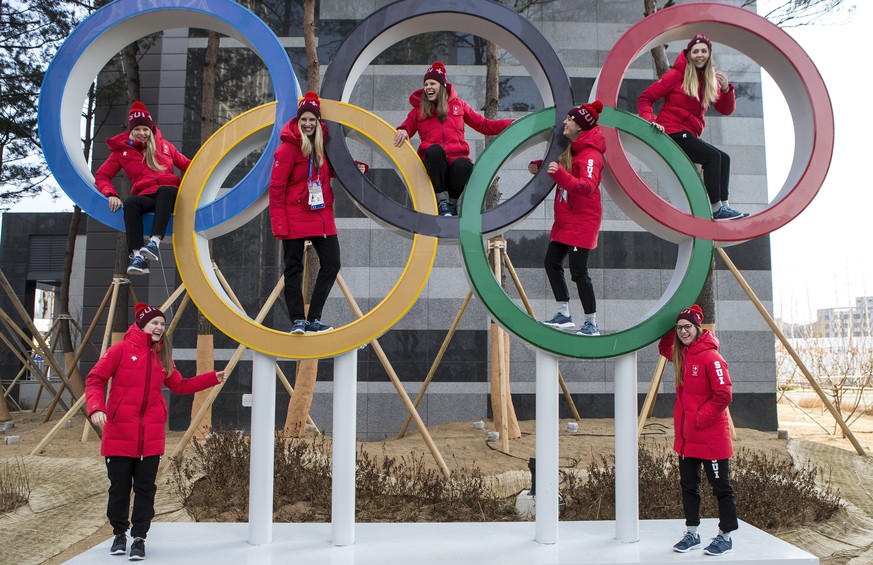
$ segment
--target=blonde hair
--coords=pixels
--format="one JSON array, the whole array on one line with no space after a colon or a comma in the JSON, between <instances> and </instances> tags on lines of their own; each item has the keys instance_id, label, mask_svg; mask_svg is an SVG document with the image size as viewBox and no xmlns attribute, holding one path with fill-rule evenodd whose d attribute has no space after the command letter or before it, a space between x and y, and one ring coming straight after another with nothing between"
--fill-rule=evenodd
<instances>
[{"instance_id":1,"label":"blonde hair","mask_svg":"<svg viewBox=\"0 0 873 565\"><path fill-rule=\"evenodd\" d=\"M301 150L304 156L308 157L312 156L313 161L317 167L321 167L324 162L324 140L320 121L318 119L312 141L309 136L301 133Z\"/></svg>"},{"instance_id":2,"label":"blonde hair","mask_svg":"<svg viewBox=\"0 0 873 565\"><path fill-rule=\"evenodd\" d=\"M568 172L572 173L572 165L573 161L572 154L572 139L565 149L560 155L558 159L559 164L563 166Z\"/></svg>"},{"instance_id":3,"label":"blonde hair","mask_svg":"<svg viewBox=\"0 0 873 565\"><path fill-rule=\"evenodd\" d=\"M157 150L154 132L152 131L145 143L143 154L143 159L149 168L156 171L164 171L166 168L157 159Z\"/></svg>"},{"instance_id":4,"label":"blonde hair","mask_svg":"<svg viewBox=\"0 0 873 565\"><path fill-rule=\"evenodd\" d=\"M433 115L435 110L436 115L440 122L444 121L448 114L448 95L446 87L441 85L440 89L437 93L437 99L436 104L432 103L423 92L420 103L420 119L426 119Z\"/></svg>"},{"instance_id":5,"label":"blonde hair","mask_svg":"<svg viewBox=\"0 0 873 565\"><path fill-rule=\"evenodd\" d=\"M172 372L174 367L172 356L173 351L172 342L169 335L165 333L162 337L160 351L160 356L161 364L165 371L168 377Z\"/></svg>"},{"instance_id":6,"label":"blonde hair","mask_svg":"<svg viewBox=\"0 0 873 565\"><path fill-rule=\"evenodd\" d=\"M690 60L686 61L686 65L682 85L682 89L686 94L700 100L705 110L719 98L719 90L715 76L715 67L712 52L710 49L710 56L703 68L704 82L702 90L702 99L699 97L700 87L697 70L695 66Z\"/></svg>"}]
</instances>

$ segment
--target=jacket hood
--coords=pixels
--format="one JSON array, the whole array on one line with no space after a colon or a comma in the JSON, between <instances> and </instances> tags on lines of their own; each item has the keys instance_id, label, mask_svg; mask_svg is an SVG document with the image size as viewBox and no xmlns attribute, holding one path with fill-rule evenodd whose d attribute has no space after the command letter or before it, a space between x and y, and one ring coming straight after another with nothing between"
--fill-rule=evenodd
<instances>
[{"instance_id":1,"label":"jacket hood","mask_svg":"<svg viewBox=\"0 0 873 565\"><path fill-rule=\"evenodd\" d=\"M409 101L412 107L417 108L419 107L424 92L424 88L420 88L412 93L409 98ZM445 87L447 91L448 95L448 100L450 101L458 97L452 83L447 83Z\"/></svg>"},{"instance_id":2,"label":"jacket hood","mask_svg":"<svg viewBox=\"0 0 873 565\"><path fill-rule=\"evenodd\" d=\"M688 346L688 352L701 352L707 350L718 350L720 345L718 338L709 330L703 330L703 331L699 338Z\"/></svg>"},{"instance_id":3,"label":"jacket hood","mask_svg":"<svg viewBox=\"0 0 873 565\"><path fill-rule=\"evenodd\" d=\"M110 151L123 150L121 149L133 148L139 151L143 151L143 144L138 142L134 142L130 139L130 135L128 131L125 131L106 139L106 143ZM156 144L157 146L163 139L159 130L156 125L153 130Z\"/></svg>"},{"instance_id":4,"label":"jacket hood","mask_svg":"<svg viewBox=\"0 0 873 565\"><path fill-rule=\"evenodd\" d=\"M298 124L298 118L295 117L285 124L280 135L281 142L293 143L299 146L303 135L300 130ZM328 139L328 131L327 126L324 121L320 120L320 124L322 128L323 137L325 141Z\"/></svg>"},{"instance_id":5,"label":"jacket hood","mask_svg":"<svg viewBox=\"0 0 873 565\"><path fill-rule=\"evenodd\" d=\"M606 149L606 142L599 126L596 126L590 130L582 131L580 134L572 143L571 152L576 155L586 147L590 147L601 153L604 153Z\"/></svg>"},{"instance_id":6,"label":"jacket hood","mask_svg":"<svg viewBox=\"0 0 873 565\"><path fill-rule=\"evenodd\" d=\"M684 50L679 53L672 67L681 73L685 74L684 73L687 66L687 59Z\"/></svg>"}]
</instances>

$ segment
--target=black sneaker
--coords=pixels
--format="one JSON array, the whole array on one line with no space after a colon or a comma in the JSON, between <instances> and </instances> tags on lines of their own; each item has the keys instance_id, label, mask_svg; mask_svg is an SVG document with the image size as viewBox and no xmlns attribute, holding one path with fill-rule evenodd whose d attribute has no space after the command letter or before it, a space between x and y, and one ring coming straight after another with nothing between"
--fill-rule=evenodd
<instances>
[{"instance_id":1,"label":"black sneaker","mask_svg":"<svg viewBox=\"0 0 873 565\"><path fill-rule=\"evenodd\" d=\"M141 560L145 559L145 542L144 538L134 538L133 542L130 549L129 560Z\"/></svg>"},{"instance_id":2,"label":"black sneaker","mask_svg":"<svg viewBox=\"0 0 873 565\"><path fill-rule=\"evenodd\" d=\"M149 265L148 260L141 256L134 255L131 259L131 262L127 269L127 275L140 275L149 273Z\"/></svg>"},{"instance_id":3,"label":"black sneaker","mask_svg":"<svg viewBox=\"0 0 873 565\"><path fill-rule=\"evenodd\" d=\"M446 200L439 200L438 203L438 215L443 216L452 216L452 205Z\"/></svg>"},{"instance_id":4,"label":"black sneaker","mask_svg":"<svg viewBox=\"0 0 873 565\"><path fill-rule=\"evenodd\" d=\"M127 539L126 534L122 533L116 535L112 544L110 551L111 555L118 555L126 553L127 550L126 545Z\"/></svg>"},{"instance_id":5,"label":"black sneaker","mask_svg":"<svg viewBox=\"0 0 873 565\"><path fill-rule=\"evenodd\" d=\"M159 261L159 244L153 240L149 240L140 250L140 254L146 257L155 261Z\"/></svg>"},{"instance_id":6,"label":"black sneaker","mask_svg":"<svg viewBox=\"0 0 873 565\"><path fill-rule=\"evenodd\" d=\"M315 321L309 322L305 333L318 333L335 329L331 326L323 323L321 321L316 319Z\"/></svg>"}]
</instances>

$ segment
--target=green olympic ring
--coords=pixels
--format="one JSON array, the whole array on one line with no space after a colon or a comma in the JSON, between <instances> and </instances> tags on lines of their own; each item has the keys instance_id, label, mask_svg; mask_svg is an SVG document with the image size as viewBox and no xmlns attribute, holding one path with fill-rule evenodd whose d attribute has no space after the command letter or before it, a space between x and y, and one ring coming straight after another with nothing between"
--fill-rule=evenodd
<instances>
[{"instance_id":1,"label":"green olympic ring","mask_svg":"<svg viewBox=\"0 0 873 565\"><path fill-rule=\"evenodd\" d=\"M680 242L676 269L665 293L643 320L631 327L611 334L596 336L579 336L548 327L532 318L512 301L495 278L488 261L482 234L482 210L487 189L503 164L515 149L534 137L553 128L555 120L553 107L517 120L492 141L478 159L462 199L460 213L460 245L471 287L497 322L508 331L538 348L564 357L592 359L614 357L636 351L658 340L675 322L676 313L695 301L701 292L711 265L714 246L712 241L692 237ZM693 215L700 217L709 217L710 209L705 190L697 170L673 140L652 128L651 124L635 115L610 107L604 107L598 122L600 126L611 127L632 136L650 147L667 163L682 185Z\"/></svg>"}]
</instances>

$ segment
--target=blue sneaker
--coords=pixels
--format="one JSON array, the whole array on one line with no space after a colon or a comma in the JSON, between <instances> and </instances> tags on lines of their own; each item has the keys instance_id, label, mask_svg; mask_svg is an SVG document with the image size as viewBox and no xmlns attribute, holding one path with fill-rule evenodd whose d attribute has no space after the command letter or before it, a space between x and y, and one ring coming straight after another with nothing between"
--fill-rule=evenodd
<instances>
[{"instance_id":1,"label":"blue sneaker","mask_svg":"<svg viewBox=\"0 0 873 565\"><path fill-rule=\"evenodd\" d=\"M732 551L732 540L725 538L720 534L711 540L709 545L703 550L705 554L709 555L718 556L733 552Z\"/></svg>"},{"instance_id":2,"label":"blue sneaker","mask_svg":"<svg viewBox=\"0 0 873 565\"><path fill-rule=\"evenodd\" d=\"M673 551L681 553L685 553L693 549L699 548L701 544L701 539L699 535L695 533L685 532L684 536L678 543L673 546Z\"/></svg>"},{"instance_id":3,"label":"blue sneaker","mask_svg":"<svg viewBox=\"0 0 873 565\"><path fill-rule=\"evenodd\" d=\"M306 333L318 333L333 330L334 328L321 322L321 321L317 319L311 322L308 322Z\"/></svg>"},{"instance_id":4,"label":"blue sneaker","mask_svg":"<svg viewBox=\"0 0 873 565\"><path fill-rule=\"evenodd\" d=\"M290 334L297 335L301 335L307 332L309 324L305 319L294 320Z\"/></svg>"},{"instance_id":5,"label":"blue sneaker","mask_svg":"<svg viewBox=\"0 0 873 565\"><path fill-rule=\"evenodd\" d=\"M150 273L148 260L144 256L131 255L131 262L126 271L128 275L139 275Z\"/></svg>"},{"instance_id":6,"label":"blue sneaker","mask_svg":"<svg viewBox=\"0 0 873 565\"><path fill-rule=\"evenodd\" d=\"M453 216L452 209L452 205L446 200L439 200L438 203L438 215L443 216Z\"/></svg>"},{"instance_id":7,"label":"blue sneaker","mask_svg":"<svg viewBox=\"0 0 873 565\"><path fill-rule=\"evenodd\" d=\"M576 327L571 316L566 316L559 312L552 318L542 322L543 324L553 328L564 330L570 330Z\"/></svg>"},{"instance_id":8,"label":"blue sneaker","mask_svg":"<svg viewBox=\"0 0 873 565\"><path fill-rule=\"evenodd\" d=\"M141 255L155 261L159 261L159 244L153 240L149 240L140 250Z\"/></svg>"},{"instance_id":9,"label":"blue sneaker","mask_svg":"<svg viewBox=\"0 0 873 565\"><path fill-rule=\"evenodd\" d=\"M749 214L738 211L726 206L721 206L717 211L713 213L713 220L734 220L743 218L749 216Z\"/></svg>"},{"instance_id":10,"label":"blue sneaker","mask_svg":"<svg viewBox=\"0 0 873 565\"><path fill-rule=\"evenodd\" d=\"M600 335L599 329L594 322L586 321L582 326L576 333L577 335L588 336L596 336Z\"/></svg>"}]
</instances>

